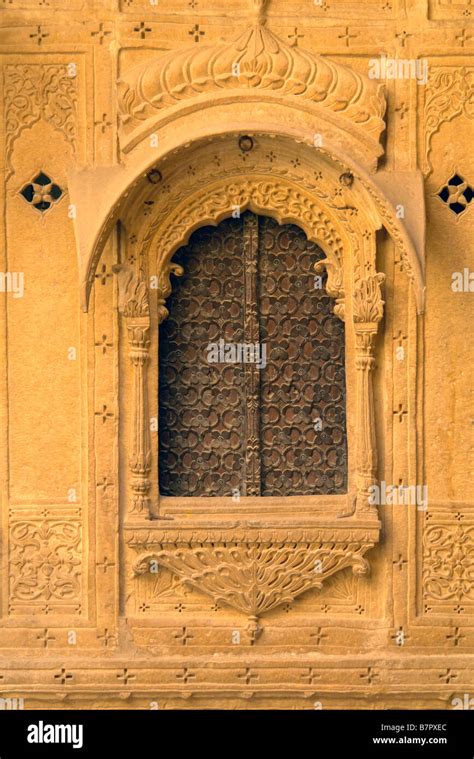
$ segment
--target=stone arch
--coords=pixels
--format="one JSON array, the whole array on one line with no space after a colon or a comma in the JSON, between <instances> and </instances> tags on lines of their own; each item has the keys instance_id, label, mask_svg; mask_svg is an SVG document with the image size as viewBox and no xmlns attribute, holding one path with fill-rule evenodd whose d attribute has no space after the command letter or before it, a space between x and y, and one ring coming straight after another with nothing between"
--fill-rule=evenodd
<instances>
[{"instance_id":1,"label":"stone arch","mask_svg":"<svg viewBox=\"0 0 474 759\"><path fill-rule=\"evenodd\" d=\"M415 289L418 311L423 311L423 253L415 247L423 245L423 228L412 220L419 219L423 193L417 177L403 177L404 211L411 223L403 224L390 199L397 182L387 182L377 170L378 161L383 153L380 137L385 127L384 117L386 105L384 88L380 83L337 61L291 46L268 29L266 15L268 0L252 0L246 28L233 40L166 53L120 73L118 86L120 165L71 173L69 191L76 207L75 226L81 276L82 306L86 310L96 267L104 244L125 208L146 180L147 173L176 152L199 142L219 139L222 135L260 133L294 140L302 145L308 145L323 158L329 158L341 171L357 178L357 186L364 189L359 198L359 205L363 205L368 195L378 218L394 239Z\"/></svg>"},{"instance_id":2,"label":"stone arch","mask_svg":"<svg viewBox=\"0 0 474 759\"><path fill-rule=\"evenodd\" d=\"M70 177L70 193L76 208L75 225L81 284L81 299L83 310L87 310L92 285L103 248L115 225L124 213L127 206L133 202L147 184L147 175L161 166L162 162L173 158L186 147L207 143L235 133L234 129L215 130L214 124L208 129L196 128L191 119L185 131L191 137L167 150L158 149L156 157L151 157L147 145L142 144L119 166L72 173ZM371 176L364 167L340 152L336 153L328 148L315 148L306 131L287 128L276 131L272 122L258 133L271 135L275 139L292 139L295 144L309 146L322 160L329 161L341 175L348 174L354 178L355 206L361 208L368 207L380 225L387 229L405 265L407 275L414 289L418 312L424 312L424 280L422 250L415 245L412 229L399 216L385 189L377 179L377 175ZM419 196L415 188L412 193L408 192L406 201L405 214L410 216L419 215ZM252 129L245 129L245 134L253 134ZM418 237L417 243L424 237L421 233ZM83 223L82 219L88 219L88 224Z\"/></svg>"},{"instance_id":3,"label":"stone arch","mask_svg":"<svg viewBox=\"0 0 474 759\"><path fill-rule=\"evenodd\" d=\"M354 462L348 496L309 496L305 518L301 521L288 502L277 503L274 518L277 524L283 519L284 531L278 528L270 534L256 533L253 528L245 529L238 540L244 555L248 544L260 552L261 541L300 541L327 566L327 576L348 565L358 572L368 569L362 554L378 539L379 522L376 508L369 502L369 489L376 482L377 459L372 381L375 336L383 313L381 286L385 276L376 271L376 231L379 225L377 216L370 207L351 214L351 205L338 215L336 202L329 191L332 179L326 178L316 193L283 172L264 175L246 169L207 182L199 173L192 188L186 177L176 178L175 191L153 211L146 194L137 197L125 220L128 241L132 238L137 253L117 266L120 296L119 301L128 333L131 378L126 384L133 389L133 397L123 405L130 409L129 490L128 508L129 520L139 523L151 515L158 519L174 514L168 530L159 522L159 530L132 544L139 553L136 572L146 571L148 561L157 561L185 579L199 557L211 565L221 553L214 545L235 539L235 516L229 513L229 505L219 498L202 515L207 526L201 534L195 521L189 521L178 505L169 504L169 499L159 497L154 477L153 451L147 427L157 383L157 370L149 355L157 355L158 324L167 316L166 299L171 291L170 275L182 273L172 261L173 254L199 226L218 223L236 207L270 215L281 223L290 222L301 226L309 238L322 247L327 257L317 266L328 268L327 290L336 301L335 311L352 335L348 359L353 387L355 418L352 451ZM259 608L246 597L252 590L244 588L238 599L229 592L227 602L254 617L281 602L269 595ZM217 593L220 580L207 573L194 584L210 594ZM294 590L296 595L311 586L314 580L305 570L299 577ZM281 561L281 551L270 552L276 563ZM156 293L150 285L150 275L157 278ZM145 206L147 215L140 218L139 209ZM159 539L161 549L154 550L154 541ZM232 557L222 545L228 561L232 564ZM334 541L339 547L333 552ZM293 571L289 562L289 577Z\"/></svg>"},{"instance_id":4,"label":"stone arch","mask_svg":"<svg viewBox=\"0 0 474 759\"><path fill-rule=\"evenodd\" d=\"M350 565L357 574L368 570L365 554L379 539L380 522L368 494L378 475L372 379L375 362L375 337L383 315L382 284L385 276L376 269L376 230L384 225L393 238L415 292L419 312L423 309L423 260L409 225L399 218L377 163L383 152L379 139L384 127L385 96L380 85L340 64L290 48L264 27L263 0L254 0L259 15L247 33L231 44L184 51L177 67L165 56L121 77L119 101L120 165L73 173L69 189L77 210L75 221L81 276L82 304L85 311L103 245L119 219L125 230L122 260L115 267L119 288L119 308L124 320L130 360L123 407L131 432L124 445L129 470L119 473L127 491L125 509L129 546L138 553L135 572L147 572L150 560L170 569L186 582L248 614L253 635L257 635L257 616L315 586L338 570ZM200 508L196 517L190 520L183 506L164 503L159 498L149 427L158 369L149 357L156 354L159 322L167 316L166 300L171 288L170 275L181 273L171 260L174 252L198 226L214 223L231 214L234 206L272 215L277 221L297 223L325 252L329 294L336 299L336 314L344 319L352 341L349 359L354 378L354 472L348 496L315 497L296 512L288 502L277 503L269 519L271 527L217 502ZM212 174L201 163L194 179L183 174L188 155L210 155L220 141L237 143L244 134L253 143L272 141L288 154L296 148L305 160L300 168L280 158L266 168L255 150L245 167L236 165L236 156ZM244 81L232 81L228 69L237 51L246 65ZM270 569L271 581L247 582L258 573L261 560ZM417 215L420 193L405 195ZM126 258L134 235L137 255ZM316 578L311 568L317 560L323 568ZM160 195L158 202L149 196L150 187ZM151 288L150 275L156 277L157 288ZM160 196L169 185L168 199ZM136 234L129 233L138 218Z\"/></svg>"},{"instance_id":5,"label":"stone arch","mask_svg":"<svg viewBox=\"0 0 474 759\"><path fill-rule=\"evenodd\" d=\"M344 248L350 245L350 238L346 230L324 205L315 200L311 195L289 181L283 183L280 178L273 180L263 176L252 175L247 177L235 177L229 186L225 180L203 187L201 191L186 199L160 224L150 224L142 240L144 257L151 250L156 250L156 257L151 253L151 264L159 277L158 300L160 308L165 306L165 300L170 291L169 273L177 274L171 262L174 251L187 243L192 233L199 227L205 225L216 225L238 209L242 212L248 210L270 216L281 224L294 223L302 229L310 240L318 244L327 256L323 263L328 272L327 290L329 295L336 300L335 313L344 319L344 285L343 268Z\"/></svg>"}]
</instances>

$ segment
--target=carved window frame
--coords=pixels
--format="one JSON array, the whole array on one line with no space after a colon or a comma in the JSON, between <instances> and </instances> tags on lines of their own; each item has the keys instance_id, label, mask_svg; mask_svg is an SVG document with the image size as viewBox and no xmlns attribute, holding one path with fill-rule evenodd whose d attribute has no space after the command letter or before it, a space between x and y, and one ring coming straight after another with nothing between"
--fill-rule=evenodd
<instances>
[{"instance_id":1,"label":"carved window frame","mask_svg":"<svg viewBox=\"0 0 474 759\"><path fill-rule=\"evenodd\" d=\"M363 213L342 215L312 192L287 178L244 175L207 184L175 206L170 214L147 227L139 242L140 254L133 267L124 263L115 267L119 284L119 306L127 327L133 395L129 463L129 506L125 524L130 530L128 545L139 553L134 565L136 574L150 571L151 561L169 569L186 582L248 614L256 631L260 614L312 587L319 587L324 579L347 565L364 574L369 569L364 553L377 542L380 528L376 507L369 502L369 487L376 483L377 455L372 378L375 364L374 343L383 311L381 288L384 276L375 269L377 224ZM235 504L231 497L183 498L150 496L157 445L152 446L149 428L150 402L157 392L157 340L159 323L167 316L166 299L172 290L171 275L181 275L181 268L172 262L172 257L198 227L217 223L231 215L235 207L272 217L281 224L296 223L325 253L326 258L316 264L316 271L327 270L326 292L335 300L334 312L346 322L346 385L352 385L355 410L354 434L348 429L349 461L355 458L355 466L349 465L349 493L343 496L248 497ZM273 570L275 583L265 592L258 577L262 561ZM219 571L224 564L233 580L228 588ZM156 276L157 290L148 289L149 275ZM246 566L245 578L239 574L236 564ZM316 561L323 567L320 573L313 572Z\"/></svg>"}]
</instances>

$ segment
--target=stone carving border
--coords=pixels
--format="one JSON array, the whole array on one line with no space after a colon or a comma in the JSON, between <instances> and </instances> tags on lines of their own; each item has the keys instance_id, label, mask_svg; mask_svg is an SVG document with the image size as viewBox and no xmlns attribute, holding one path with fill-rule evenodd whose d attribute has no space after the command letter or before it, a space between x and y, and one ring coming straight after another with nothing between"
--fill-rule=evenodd
<instances>
[{"instance_id":1,"label":"stone carving border","mask_svg":"<svg viewBox=\"0 0 474 759\"><path fill-rule=\"evenodd\" d=\"M378 540L380 526L375 507L368 502L369 486L375 483L377 464L372 376L375 363L374 341L383 312L381 286L385 276L375 270L375 222L363 213L352 215L334 209L286 177L275 178L247 173L207 183L180 201L172 212L142 225L134 263L115 267L119 277L120 309L127 325L133 374L133 401L125 404L132 409L129 465L131 497L126 524L128 546L139 553L134 565L136 574L151 571L154 563L171 570L185 582L249 615L249 635L254 641L260 632L259 615L313 587L320 587L325 578L350 565L357 574L369 571L364 555ZM229 509L228 499L213 499L214 507L190 518L185 515L171 514L158 502L156 509L150 498L152 449L148 432L149 408L147 373L149 366L148 333L157 333L160 322L167 316L166 299L171 291L170 273L180 276L182 269L171 262L174 253L200 225L217 224L237 207L273 216L281 223L297 223L324 251L327 257L317 265L317 270L328 269L327 292L336 300L334 312L353 328L352 372L356 379L356 434L355 438L356 474L349 497L338 500L339 510L325 515L307 512L303 518L286 499L261 523L256 513L250 518ZM156 277L158 288L150 291L147 284L150 273ZM323 499L334 507L338 497ZM344 290L350 281L350 304ZM147 531L142 530L150 516Z\"/></svg>"}]
</instances>

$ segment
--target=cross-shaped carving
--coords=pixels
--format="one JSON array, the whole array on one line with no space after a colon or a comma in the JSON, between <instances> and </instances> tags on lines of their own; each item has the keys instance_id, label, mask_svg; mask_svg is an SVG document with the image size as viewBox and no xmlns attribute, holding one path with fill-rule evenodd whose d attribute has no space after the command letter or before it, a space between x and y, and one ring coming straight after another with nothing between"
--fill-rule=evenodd
<instances>
[{"instance_id":1,"label":"cross-shaped carving","mask_svg":"<svg viewBox=\"0 0 474 759\"><path fill-rule=\"evenodd\" d=\"M450 684L451 682L452 681L457 679L458 677L457 673L453 672L449 667L444 673L439 674L439 678L445 682L446 684Z\"/></svg>"},{"instance_id":2,"label":"cross-shaped carving","mask_svg":"<svg viewBox=\"0 0 474 759\"><path fill-rule=\"evenodd\" d=\"M128 684L129 680L133 680L137 677L129 672L127 668L124 668L122 672L117 675L117 679L121 680L124 685Z\"/></svg>"},{"instance_id":3,"label":"cross-shaped carving","mask_svg":"<svg viewBox=\"0 0 474 759\"><path fill-rule=\"evenodd\" d=\"M108 341L107 335L102 335L100 339L101 340L99 340L95 342L95 346L101 348L102 350L102 354L106 354L107 348L113 347L113 343Z\"/></svg>"},{"instance_id":4,"label":"cross-shaped carving","mask_svg":"<svg viewBox=\"0 0 474 759\"><path fill-rule=\"evenodd\" d=\"M405 417L408 413L401 404L399 404L397 409L393 411L394 416L399 418L398 419L401 424L403 422Z\"/></svg>"},{"instance_id":5,"label":"cross-shaped carving","mask_svg":"<svg viewBox=\"0 0 474 759\"><path fill-rule=\"evenodd\" d=\"M35 37L38 44L39 45L41 45L43 40L44 39L49 36L49 33L47 33L43 32L41 26L37 25L37 31L34 33L29 35L30 39L35 39Z\"/></svg>"},{"instance_id":6,"label":"cross-shaped carving","mask_svg":"<svg viewBox=\"0 0 474 759\"><path fill-rule=\"evenodd\" d=\"M174 635L174 638L180 643L184 646L187 645L187 641L192 639L195 637L188 633L186 627L182 627L181 632Z\"/></svg>"},{"instance_id":7,"label":"cross-shaped carving","mask_svg":"<svg viewBox=\"0 0 474 759\"><path fill-rule=\"evenodd\" d=\"M43 642L45 648L47 647L49 642L57 639L53 636L50 636L48 631L49 630L45 628L43 633L42 634L37 636L37 640L39 640Z\"/></svg>"},{"instance_id":8,"label":"cross-shaped carving","mask_svg":"<svg viewBox=\"0 0 474 759\"><path fill-rule=\"evenodd\" d=\"M396 108L395 107L395 112L399 114L401 120L403 120L409 109L408 109L407 105L403 102Z\"/></svg>"},{"instance_id":9,"label":"cross-shaped carving","mask_svg":"<svg viewBox=\"0 0 474 759\"><path fill-rule=\"evenodd\" d=\"M94 122L95 126L99 126L101 130L102 133L105 133L106 129L112 126L112 122L107 119L107 114L103 112L102 117L99 121Z\"/></svg>"},{"instance_id":10,"label":"cross-shaped carving","mask_svg":"<svg viewBox=\"0 0 474 759\"><path fill-rule=\"evenodd\" d=\"M397 342L397 347L403 347L404 342L407 340L407 336L403 334L401 330L399 330L397 334L393 336L393 340Z\"/></svg>"},{"instance_id":11,"label":"cross-shaped carving","mask_svg":"<svg viewBox=\"0 0 474 759\"><path fill-rule=\"evenodd\" d=\"M102 495L105 495L107 490L110 487L114 487L113 482L109 482L106 476L104 476L101 481L96 483L97 488L101 490L102 491Z\"/></svg>"},{"instance_id":12,"label":"cross-shaped carving","mask_svg":"<svg viewBox=\"0 0 474 759\"><path fill-rule=\"evenodd\" d=\"M310 633L310 638L315 639L315 643L319 646L322 640L328 637L327 635L323 634L322 633L322 629L321 627L317 627L315 633Z\"/></svg>"},{"instance_id":13,"label":"cross-shaped carving","mask_svg":"<svg viewBox=\"0 0 474 759\"><path fill-rule=\"evenodd\" d=\"M345 41L346 47L349 47L350 43L350 40L360 35L356 34L350 34L348 25L347 27L346 25L344 34L340 35L338 35L338 39L344 39Z\"/></svg>"},{"instance_id":14,"label":"cross-shaped carving","mask_svg":"<svg viewBox=\"0 0 474 759\"><path fill-rule=\"evenodd\" d=\"M97 636L98 639L103 641L103 645L108 648L109 641L111 641L115 640L115 635L114 635L110 633L109 632L108 628L105 628L103 634Z\"/></svg>"},{"instance_id":15,"label":"cross-shaped carving","mask_svg":"<svg viewBox=\"0 0 474 759\"><path fill-rule=\"evenodd\" d=\"M141 21L139 26L135 27L133 31L137 33L140 37L141 39L145 39L147 34L152 32L152 28L148 27L146 27L145 22Z\"/></svg>"},{"instance_id":16,"label":"cross-shaped carving","mask_svg":"<svg viewBox=\"0 0 474 759\"><path fill-rule=\"evenodd\" d=\"M459 627L455 627L452 635L446 635L446 639L452 641L453 645L456 646L460 645L461 640L464 639L465 636L461 634Z\"/></svg>"},{"instance_id":17,"label":"cross-shaped carving","mask_svg":"<svg viewBox=\"0 0 474 759\"><path fill-rule=\"evenodd\" d=\"M470 35L466 34L466 29L463 29L461 33L461 34L456 36L456 40L459 41L460 46L463 47L465 46L466 42L470 41L473 37Z\"/></svg>"},{"instance_id":18,"label":"cross-shaped carving","mask_svg":"<svg viewBox=\"0 0 474 759\"><path fill-rule=\"evenodd\" d=\"M237 677L243 679L245 679L245 683L248 685L252 683L252 680L258 680L259 678L258 674L254 673L251 672L250 668L246 668L244 673L238 674Z\"/></svg>"},{"instance_id":19,"label":"cross-shaped carving","mask_svg":"<svg viewBox=\"0 0 474 759\"><path fill-rule=\"evenodd\" d=\"M102 423L105 424L107 420L107 419L115 417L113 413L109 411L107 411L107 405L103 404L102 409L94 414L102 419Z\"/></svg>"},{"instance_id":20,"label":"cross-shaped carving","mask_svg":"<svg viewBox=\"0 0 474 759\"><path fill-rule=\"evenodd\" d=\"M58 674L54 675L54 679L59 681L61 685L65 685L66 684L73 679L74 676L70 673L67 672L65 668L61 668L60 672Z\"/></svg>"},{"instance_id":21,"label":"cross-shaped carving","mask_svg":"<svg viewBox=\"0 0 474 759\"><path fill-rule=\"evenodd\" d=\"M97 562L96 566L102 569L104 574L106 573L108 569L115 566L115 562L109 562L109 561L106 555L102 561L101 563Z\"/></svg>"},{"instance_id":22,"label":"cross-shaped carving","mask_svg":"<svg viewBox=\"0 0 474 759\"><path fill-rule=\"evenodd\" d=\"M300 34L298 32L298 28L294 26L294 30L293 34L287 36L291 40L293 40L290 46L297 47L298 45L298 39L302 38L306 35Z\"/></svg>"},{"instance_id":23,"label":"cross-shaped carving","mask_svg":"<svg viewBox=\"0 0 474 759\"><path fill-rule=\"evenodd\" d=\"M96 35L98 39L100 44L102 45L105 38L107 36L111 35L111 31L106 30L104 29L104 25L102 22L99 24L99 28L97 31L91 32L91 36L95 37Z\"/></svg>"},{"instance_id":24,"label":"cross-shaped carving","mask_svg":"<svg viewBox=\"0 0 474 759\"><path fill-rule=\"evenodd\" d=\"M200 37L205 35L205 31L200 30L200 28L199 24L195 24L191 31L188 32L188 34L194 37L194 42L198 42L200 41Z\"/></svg>"},{"instance_id":25,"label":"cross-shaped carving","mask_svg":"<svg viewBox=\"0 0 474 759\"><path fill-rule=\"evenodd\" d=\"M100 280L100 281L102 285L106 285L107 281L107 279L112 278L112 273L107 271L107 267L106 264L103 264L100 271L99 272L95 274L95 278Z\"/></svg>"},{"instance_id":26,"label":"cross-shaped carving","mask_svg":"<svg viewBox=\"0 0 474 759\"><path fill-rule=\"evenodd\" d=\"M404 31L400 32L395 35L397 39L401 42L401 46L404 47L407 40L413 35Z\"/></svg>"},{"instance_id":27,"label":"cross-shaped carving","mask_svg":"<svg viewBox=\"0 0 474 759\"><path fill-rule=\"evenodd\" d=\"M360 674L360 678L366 680L369 685L376 681L379 677L379 676L378 672L373 669L370 665L367 669L367 672Z\"/></svg>"},{"instance_id":28,"label":"cross-shaped carving","mask_svg":"<svg viewBox=\"0 0 474 759\"><path fill-rule=\"evenodd\" d=\"M176 679L181 680L182 680L183 684L187 684L189 680L193 679L196 677L195 673L192 673L188 668L184 667L182 672L176 674Z\"/></svg>"},{"instance_id":29,"label":"cross-shaped carving","mask_svg":"<svg viewBox=\"0 0 474 759\"><path fill-rule=\"evenodd\" d=\"M398 646L401 646L412 637L405 633L401 625L390 637Z\"/></svg>"},{"instance_id":30,"label":"cross-shaped carving","mask_svg":"<svg viewBox=\"0 0 474 759\"><path fill-rule=\"evenodd\" d=\"M319 674L315 672L314 668L310 667L307 673L301 675L301 679L307 683L309 685L314 685L316 680L320 679L320 675Z\"/></svg>"}]
</instances>

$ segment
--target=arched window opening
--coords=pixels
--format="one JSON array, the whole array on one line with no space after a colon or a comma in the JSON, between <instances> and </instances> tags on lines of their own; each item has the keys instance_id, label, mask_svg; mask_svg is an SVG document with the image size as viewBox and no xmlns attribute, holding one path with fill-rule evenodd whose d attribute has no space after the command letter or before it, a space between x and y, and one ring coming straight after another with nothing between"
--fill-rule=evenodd
<instances>
[{"instance_id":1,"label":"arched window opening","mask_svg":"<svg viewBox=\"0 0 474 759\"><path fill-rule=\"evenodd\" d=\"M340 494L347 492L347 456L344 325L332 312L333 302L325 291L325 275L315 275L314 264L325 255L296 225L280 225L271 218L246 212L239 218L226 219L216 227L204 227L193 233L188 244L177 251L173 260L184 266L184 276L177 282L167 304L170 316L160 325L159 348L159 479L162 496L283 496Z\"/></svg>"}]
</instances>

